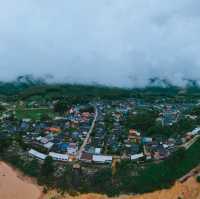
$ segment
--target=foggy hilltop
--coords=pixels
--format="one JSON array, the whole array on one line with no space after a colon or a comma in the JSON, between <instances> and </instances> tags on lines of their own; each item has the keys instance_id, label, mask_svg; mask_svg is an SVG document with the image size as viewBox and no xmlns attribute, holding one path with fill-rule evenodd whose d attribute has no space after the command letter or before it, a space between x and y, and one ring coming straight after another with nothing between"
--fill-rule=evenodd
<instances>
[{"instance_id":1,"label":"foggy hilltop","mask_svg":"<svg viewBox=\"0 0 200 199\"><path fill-rule=\"evenodd\" d=\"M89 0L61 1L45 0L43 1L9 0L1 3L0 10L0 81L14 82L18 76L22 77L30 74L41 82L60 83L97 84L109 86L126 87L144 87L150 85L159 85L164 86L168 85L185 86L189 84L195 86L199 84L200 78L200 12L199 14L200 1L196 0L170 0L166 1L154 0L149 1L145 0L107 0L95 1ZM18 81L22 81L22 79L18 78Z\"/></svg>"},{"instance_id":2,"label":"foggy hilltop","mask_svg":"<svg viewBox=\"0 0 200 199\"><path fill-rule=\"evenodd\" d=\"M9 85L16 88L26 86L24 87L41 86L61 85L63 86L67 85L76 86L90 86L114 88L134 89L135 88L161 88L165 89L166 88L175 88L179 89L186 88L200 88L200 83L198 80L190 79L183 79L184 84L180 86L178 86L174 84L167 79L161 79L158 77L156 77L148 79L148 83L145 86L141 87L134 86L130 87L123 87L103 84L95 82L87 83L69 82L65 81L61 82L57 82L54 77L50 75L42 76L34 76L31 74L27 75L22 75L17 77L11 81L0 81L0 87L4 89L5 87Z\"/></svg>"}]
</instances>

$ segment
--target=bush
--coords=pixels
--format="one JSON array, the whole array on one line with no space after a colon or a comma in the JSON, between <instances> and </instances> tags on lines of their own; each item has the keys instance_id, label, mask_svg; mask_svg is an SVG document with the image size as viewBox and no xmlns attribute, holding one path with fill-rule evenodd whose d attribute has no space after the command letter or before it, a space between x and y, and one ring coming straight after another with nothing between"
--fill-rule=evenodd
<instances>
[{"instance_id":1,"label":"bush","mask_svg":"<svg viewBox=\"0 0 200 199\"><path fill-rule=\"evenodd\" d=\"M43 192L45 195L48 191L48 188L47 187L43 187Z\"/></svg>"},{"instance_id":2,"label":"bush","mask_svg":"<svg viewBox=\"0 0 200 199\"><path fill-rule=\"evenodd\" d=\"M196 178L197 182L200 183L200 176L199 174Z\"/></svg>"}]
</instances>

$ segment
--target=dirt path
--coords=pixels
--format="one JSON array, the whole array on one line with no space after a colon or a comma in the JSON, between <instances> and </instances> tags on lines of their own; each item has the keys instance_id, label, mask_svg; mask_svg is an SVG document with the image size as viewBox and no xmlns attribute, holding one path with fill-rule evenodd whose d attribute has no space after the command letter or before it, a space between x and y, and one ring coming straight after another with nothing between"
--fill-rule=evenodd
<instances>
[{"instance_id":1,"label":"dirt path","mask_svg":"<svg viewBox=\"0 0 200 199\"><path fill-rule=\"evenodd\" d=\"M91 134L92 133L95 126L96 121L98 116L98 111L95 107L95 117L94 118L91 126L83 143L78 152L77 153L76 157L77 157L78 160L80 158L83 151L86 145L87 144Z\"/></svg>"},{"instance_id":2,"label":"dirt path","mask_svg":"<svg viewBox=\"0 0 200 199\"><path fill-rule=\"evenodd\" d=\"M15 170L4 162L0 162L0 199L38 199L41 197L42 193L41 188L35 184L31 178L25 177L19 172Z\"/></svg>"}]
</instances>

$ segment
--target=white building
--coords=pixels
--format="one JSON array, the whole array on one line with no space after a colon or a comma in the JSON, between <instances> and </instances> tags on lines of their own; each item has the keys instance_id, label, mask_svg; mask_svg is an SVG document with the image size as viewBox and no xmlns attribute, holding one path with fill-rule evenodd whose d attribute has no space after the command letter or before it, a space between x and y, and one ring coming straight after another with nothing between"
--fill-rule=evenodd
<instances>
[{"instance_id":1,"label":"white building","mask_svg":"<svg viewBox=\"0 0 200 199\"><path fill-rule=\"evenodd\" d=\"M92 158L93 161L97 163L112 163L112 156L104 155L93 155Z\"/></svg>"},{"instance_id":2,"label":"white building","mask_svg":"<svg viewBox=\"0 0 200 199\"><path fill-rule=\"evenodd\" d=\"M98 155L101 153L101 148L95 148L95 154Z\"/></svg>"},{"instance_id":3,"label":"white building","mask_svg":"<svg viewBox=\"0 0 200 199\"><path fill-rule=\"evenodd\" d=\"M27 122L27 123L31 121L31 119L29 118L23 118L22 120L23 122Z\"/></svg>"},{"instance_id":4,"label":"white building","mask_svg":"<svg viewBox=\"0 0 200 199\"><path fill-rule=\"evenodd\" d=\"M68 161L69 158L67 154L61 154L53 152L51 152L50 151L49 156L53 158L53 160L60 161Z\"/></svg>"},{"instance_id":5,"label":"white building","mask_svg":"<svg viewBox=\"0 0 200 199\"><path fill-rule=\"evenodd\" d=\"M44 160L45 158L46 160L47 155L44 154L37 151L33 149L30 149L28 153L32 156L36 157L36 158Z\"/></svg>"},{"instance_id":6,"label":"white building","mask_svg":"<svg viewBox=\"0 0 200 199\"><path fill-rule=\"evenodd\" d=\"M49 142L43 145L46 149L50 150L53 146L55 144L53 142Z\"/></svg>"},{"instance_id":7,"label":"white building","mask_svg":"<svg viewBox=\"0 0 200 199\"><path fill-rule=\"evenodd\" d=\"M137 160L145 156L143 155L145 154L141 153L139 154L131 155L131 160Z\"/></svg>"},{"instance_id":8,"label":"white building","mask_svg":"<svg viewBox=\"0 0 200 199\"><path fill-rule=\"evenodd\" d=\"M200 133L200 127L195 128L192 132L193 134L197 134Z\"/></svg>"}]
</instances>

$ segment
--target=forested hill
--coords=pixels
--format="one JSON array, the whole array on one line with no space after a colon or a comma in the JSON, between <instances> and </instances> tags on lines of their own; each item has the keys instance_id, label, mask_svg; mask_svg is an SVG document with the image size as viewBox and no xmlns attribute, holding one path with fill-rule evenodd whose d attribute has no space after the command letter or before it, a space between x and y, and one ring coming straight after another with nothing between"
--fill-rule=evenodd
<instances>
[{"instance_id":1,"label":"forested hill","mask_svg":"<svg viewBox=\"0 0 200 199\"><path fill-rule=\"evenodd\" d=\"M161 97L176 98L176 99L187 98L200 98L200 88L195 85L188 86L187 88L181 88L171 85L164 86L154 85L151 84L147 87L138 89L138 88L129 89L127 88L110 87L98 85L91 85L69 84L50 84L46 83L44 79L35 79L30 76L21 76L23 77L18 77L15 81L11 82L0 82L0 96L3 97L23 99L28 99L34 97L54 98L58 98L67 96L86 97L91 98L112 99L116 99L132 97L137 98L142 98L148 100L154 100Z\"/></svg>"}]
</instances>

